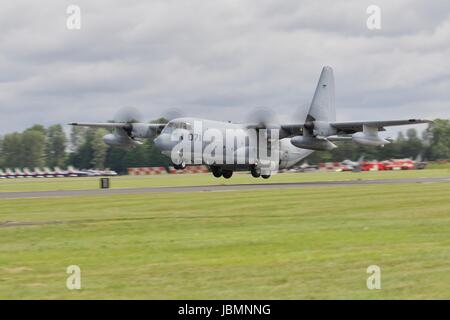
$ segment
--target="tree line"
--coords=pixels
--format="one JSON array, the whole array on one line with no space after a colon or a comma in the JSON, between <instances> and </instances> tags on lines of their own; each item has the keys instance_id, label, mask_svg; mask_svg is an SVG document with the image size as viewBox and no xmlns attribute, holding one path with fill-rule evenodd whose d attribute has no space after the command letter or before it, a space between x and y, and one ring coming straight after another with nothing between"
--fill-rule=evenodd
<instances>
[{"instance_id":1,"label":"tree line","mask_svg":"<svg viewBox=\"0 0 450 320\"><path fill-rule=\"evenodd\" d=\"M97 129L78 127L71 127L70 135L66 135L62 126L58 124L47 127L40 125L35 125L23 131L6 134L0 138L0 168L46 167L66 167L70 165L81 169L94 168L108 168L122 173L126 171L128 167L151 166L170 166L170 159L162 155L154 145L152 139L146 139L143 144L135 148L126 150L109 146L104 143L102 137L109 132L104 129ZM338 148L331 151L315 152L306 159L310 163L337 161L348 159L357 160L362 154L367 159L414 158L419 155L424 159L431 160L450 159L450 121L439 119L432 124L419 136L416 129L408 129L406 133L400 132L394 142L383 147L369 147L350 142L340 142ZM157 119L159 123L165 119Z\"/></svg>"}]
</instances>

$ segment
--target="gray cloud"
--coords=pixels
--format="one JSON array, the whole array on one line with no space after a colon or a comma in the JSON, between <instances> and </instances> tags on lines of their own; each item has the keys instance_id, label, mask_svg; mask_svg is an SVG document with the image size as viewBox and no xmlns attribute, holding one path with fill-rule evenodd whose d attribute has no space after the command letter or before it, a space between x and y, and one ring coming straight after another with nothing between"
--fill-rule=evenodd
<instances>
[{"instance_id":1,"label":"gray cloud","mask_svg":"<svg viewBox=\"0 0 450 320\"><path fill-rule=\"evenodd\" d=\"M14 1L0 6L0 133L21 130L35 123L49 124L76 121L100 121L112 118L117 109L123 106L135 106L141 110L147 120L155 118L174 108L181 109L186 114L216 119L241 121L246 118L252 108L264 106L275 109L288 121L296 109L310 102L322 65L334 66L336 79L336 102L339 120L358 120L417 117L450 118L450 3L446 1L360 1L296 1L242 0L202 1L198 0L106 1L76 0L72 2L57 1ZM82 11L82 29L77 31L66 30L66 7L72 3L80 6ZM371 31L366 28L366 6L376 3L382 9L382 30Z\"/></svg>"}]
</instances>

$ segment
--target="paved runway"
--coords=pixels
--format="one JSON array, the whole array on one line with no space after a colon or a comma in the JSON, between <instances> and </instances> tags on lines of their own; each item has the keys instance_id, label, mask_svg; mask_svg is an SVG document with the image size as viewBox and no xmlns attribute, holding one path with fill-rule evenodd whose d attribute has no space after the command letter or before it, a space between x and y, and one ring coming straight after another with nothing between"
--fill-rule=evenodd
<instances>
[{"instance_id":1,"label":"paved runway","mask_svg":"<svg viewBox=\"0 0 450 320\"><path fill-rule=\"evenodd\" d=\"M236 184L224 185L189 186L169 187L127 188L129 189L103 189L81 190L36 191L30 192L0 192L0 199L44 198L53 197L101 195L134 194L170 192L168 193L193 192L203 192L222 191L245 190L280 189L317 187L338 186L373 185L386 185L412 183L429 183L450 182L450 178L419 178L397 179L371 180L324 181L322 182L305 182L283 183Z\"/></svg>"}]
</instances>

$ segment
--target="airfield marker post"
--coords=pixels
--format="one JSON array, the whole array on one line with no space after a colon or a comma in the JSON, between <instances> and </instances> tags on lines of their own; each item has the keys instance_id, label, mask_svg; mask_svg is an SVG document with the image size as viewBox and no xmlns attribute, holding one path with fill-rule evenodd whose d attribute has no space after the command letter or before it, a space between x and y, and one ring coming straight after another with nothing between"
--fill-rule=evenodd
<instances>
[{"instance_id":1,"label":"airfield marker post","mask_svg":"<svg viewBox=\"0 0 450 320\"><path fill-rule=\"evenodd\" d=\"M100 188L103 189L109 189L110 187L110 179L108 178L100 178Z\"/></svg>"}]
</instances>

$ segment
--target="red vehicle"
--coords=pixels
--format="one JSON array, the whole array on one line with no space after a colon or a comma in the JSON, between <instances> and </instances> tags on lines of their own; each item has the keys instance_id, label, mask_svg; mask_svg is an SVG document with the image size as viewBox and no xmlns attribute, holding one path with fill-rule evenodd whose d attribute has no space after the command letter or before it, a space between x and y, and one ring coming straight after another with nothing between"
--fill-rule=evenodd
<instances>
[{"instance_id":1,"label":"red vehicle","mask_svg":"<svg viewBox=\"0 0 450 320\"><path fill-rule=\"evenodd\" d=\"M408 170L415 169L415 163L413 160L409 159L392 159L390 160L384 161L385 166L386 170Z\"/></svg>"},{"instance_id":2,"label":"red vehicle","mask_svg":"<svg viewBox=\"0 0 450 320\"><path fill-rule=\"evenodd\" d=\"M386 170L385 165L381 162L375 160L373 161L364 161L361 166L361 170L364 171L377 171Z\"/></svg>"}]
</instances>

